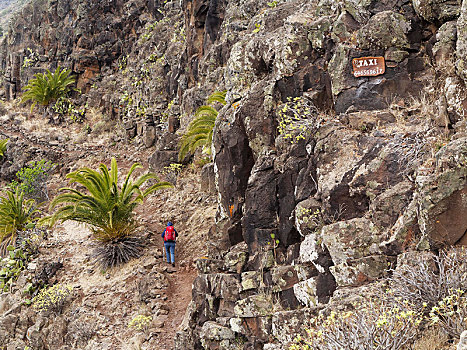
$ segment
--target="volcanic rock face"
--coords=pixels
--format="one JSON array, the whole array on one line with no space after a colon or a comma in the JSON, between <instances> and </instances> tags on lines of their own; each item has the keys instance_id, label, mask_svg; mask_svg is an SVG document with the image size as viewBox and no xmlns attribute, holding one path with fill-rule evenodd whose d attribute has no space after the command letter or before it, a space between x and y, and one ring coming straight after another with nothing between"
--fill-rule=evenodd
<instances>
[{"instance_id":1,"label":"volcanic rock face","mask_svg":"<svg viewBox=\"0 0 467 350\"><path fill-rule=\"evenodd\" d=\"M95 2L79 1L71 2L59 0L50 2L34 1L25 7L9 28L9 38L3 42L2 66L7 69L6 75L7 81L6 89L7 97L15 97L29 77L38 71L35 67L31 67L31 62L23 59L27 58L33 62L47 62L46 69L57 62L79 74L78 88L83 89L90 80L100 74L102 69L109 67L116 61L118 57L134 43L135 33L144 23L139 17L153 9L151 14L156 15L155 1L135 1L129 2L112 0Z\"/></svg>"},{"instance_id":2,"label":"volcanic rock face","mask_svg":"<svg viewBox=\"0 0 467 350\"><path fill-rule=\"evenodd\" d=\"M227 104L219 112L213 136L213 164L205 167L204 188L212 192L214 180L218 198L217 224L210 232L215 248L212 255L197 262L199 274L193 285L193 298L176 339L176 349L263 349L284 348L312 315L326 305L335 292L358 287L386 277L388 265L396 264L397 256L408 249L429 250L467 242L465 163L467 138L464 116L466 105L467 1L390 0L380 1L278 1L254 0L108 1L82 1L71 4L65 1L33 2L13 25L3 47L2 62L5 72L7 97L14 97L33 72L56 63L72 68L79 76L79 85L87 93L80 98L121 120L129 138L154 150L149 162L154 170L176 161L179 136L207 96L214 91L227 89ZM386 73L376 77L355 77L352 73L352 58L382 56L386 62ZM22 67L29 48L38 54L35 66ZM141 281L141 299L151 297L151 283Z\"/></svg>"}]
</instances>

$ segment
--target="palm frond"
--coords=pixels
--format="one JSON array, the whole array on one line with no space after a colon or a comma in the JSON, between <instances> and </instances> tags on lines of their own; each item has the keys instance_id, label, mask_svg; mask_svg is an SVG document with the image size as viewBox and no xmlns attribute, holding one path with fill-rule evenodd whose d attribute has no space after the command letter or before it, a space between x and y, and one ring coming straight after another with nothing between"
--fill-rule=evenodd
<instances>
[{"instance_id":1,"label":"palm frond","mask_svg":"<svg viewBox=\"0 0 467 350\"><path fill-rule=\"evenodd\" d=\"M51 73L48 69L45 73L39 73L35 74L25 87L21 101L23 102L32 101L33 103L31 109L32 110L36 104L47 106L52 102L65 95L69 92L71 85L75 83L75 77L71 75L71 71L68 69L62 69L58 66L55 71Z\"/></svg>"},{"instance_id":2,"label":"palm frond","mask_svg":"<svg viewBox=\"0 0 467 350\"><path fill-rule=\"evenodd\" d=\"M198 108L195 113L195 118L198 118L202 116L212 117L217 118L218 112L218 111L211 106L202 106Z\"/></svg>"},{"instance_id":3,"label":"palm frond","mask_svg":"<svg viewBox=\"0 0 467 350\"><path fill-rule=\"evenodd\" d=\"M7 144L9 141L9 139L2 139L4 140L0 140L0 159L4 157L6 151L7 145Z\"/></svg>"},{"instance_id":4,"label":"palm frond","mask_svg":"<svg viewBox=\"0 0 467 350\"><path fill-rule=\"evenodd\" d=\"M225 97L226 99L227 90L223 90L225 91L217 91L212 94L208 97L207 102L208 104L212 104L215 102L222 103L220 104L224 105L226 104Z\"/></svg>"},{"instance_id":5,"label":"palm frond","mask_svg":"<svg viewBox=\"0 0 467 350\"><path fill-rule=\"evenodd\" d=\"M178 158L180 162L186 157L188 153L194 153L198 147L202 147L205 149L210 149L212 141L212 134L218 114L218 111L213 107L211 105L217 102L223 105L227 104L225 100L227 91L218 91L209 96L207 100L208 105L205 105L198 108L195 113L195 118L189 125L187 130L180 140Z\"/></svg>"},{"instance_id":6,"label":"palm frond","mask_svg":"<svg viewBox=\"0 0 467 350\"><path fill-rule=\"evenodd\" d=\"M14 191L8 190L7 189L5 197L0 197L0 255L4 255L4 248L9 245L14 244L16 237L16 233L25 229L26 225L32 220L32 218L37 211L35 207L35 201L32 199L25 199L24 194L17 185Z\"/></svg>"}]
</instances>

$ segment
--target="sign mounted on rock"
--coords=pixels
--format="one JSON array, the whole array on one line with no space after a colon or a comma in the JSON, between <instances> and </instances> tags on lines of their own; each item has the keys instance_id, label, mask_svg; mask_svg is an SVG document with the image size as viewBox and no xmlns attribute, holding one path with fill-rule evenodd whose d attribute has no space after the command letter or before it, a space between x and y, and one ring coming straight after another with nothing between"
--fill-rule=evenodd
<instances>
[{"instance_id":1,"label":"sign mounted on rock","mask_svg":"<svg viewBox=\"0 0 467 350\"><path fill-rule=\"evenodd\" d=\"M356 77L375 76L380 75L385 73L385 62L384 57L361 57L359 58L355 58L352 60L353 70L353 75Z\"/></svg>"}]
</instances>

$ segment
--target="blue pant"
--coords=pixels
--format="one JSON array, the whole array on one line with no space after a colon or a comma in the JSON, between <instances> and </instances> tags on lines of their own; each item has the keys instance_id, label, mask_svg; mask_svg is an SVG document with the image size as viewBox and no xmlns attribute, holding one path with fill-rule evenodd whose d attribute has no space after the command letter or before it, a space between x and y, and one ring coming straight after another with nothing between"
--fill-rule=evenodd
<instances>
[{"instance_id":1,"label":"blue pant","mask_svg":"<svg viewBox=\"0 0 467 350\"><path fill-rule=\"evenodd\" d=\"M165 249L166 253L167 261L169 263L175 263L175 242L164 242Z\"/></svg>"}]
</instances>

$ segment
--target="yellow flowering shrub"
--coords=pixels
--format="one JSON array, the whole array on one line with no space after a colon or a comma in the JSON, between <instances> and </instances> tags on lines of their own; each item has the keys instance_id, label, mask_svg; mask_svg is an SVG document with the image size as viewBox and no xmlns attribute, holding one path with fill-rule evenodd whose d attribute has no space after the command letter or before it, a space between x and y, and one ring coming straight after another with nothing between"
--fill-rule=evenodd
<instances>
[{"instance_id":1,"label":"yellow flowering shrub","mask_svg":"<svg viewBox=\"0 0 467 350\"><path fill-rule=\"evenodd\" d=\"M310 328L306 330L306 335L297 337L288 350L373 350L402 349L413 342L419 333L419 325L423 319L423 311L418 311L407 300L393 299L390 295L386 295L378 301L368 300L358 304L354 304L354 309L345 311L332 311L326 316L322 314L311 320Z\"/></svg>"},{"instance_id":2,"label":"yellow flowering shrub","mask_svg":"<svg viewBox=\"0 0 467 350\"><path fill-rule=\"evenodd\" d=\"M72 287L68 285L56 284L56 285L49 287L44 288L34 297L32 301L34 309L38 311L44 311L60 313L62 310L64 305L71 293Z\"/></svg>"},{"instance_id":3,"label":"yellow flowering shrub","mask_svg":"<svg viewBox=\"0 0 467 350\"><path fill-rule=\"evenodd\" d=\"M138 315L135 317L129 322L128 327L136 330L139 331L145 330L149 325L152 321L152 316Z\"/></svg>"},{"instance_id":4,"label":"yellow flowering shrub","mask_svg":"<svg viewBox=\"0 0 467 350\"><path fill-rule=\"evenodd\" d=\"M429 314L429 318L432 325L438 324L446 333L455 338L459 338L465 328L467 319L467 296L464 290L456 289L457 290L452 290L450 294L439 301L437 305L433 306Z\"/></svg>"},{"instance_id":5,"label":"yellow flowering shrub","mask_svg":"<svg viewBox=\"0 0 467 350\"><path fill-rule=\"evenodd\" d=\"M278 108L278 132L283 136L285 140L290 140L291 143L296 143L302 139L305 139L307 134L315 127L314 122L317 122L313 119L316 115L316 109L313 105L310 100L304 97L293 97L295 98L288 97L287 102Z\"/></svg>"}]
</instances>

